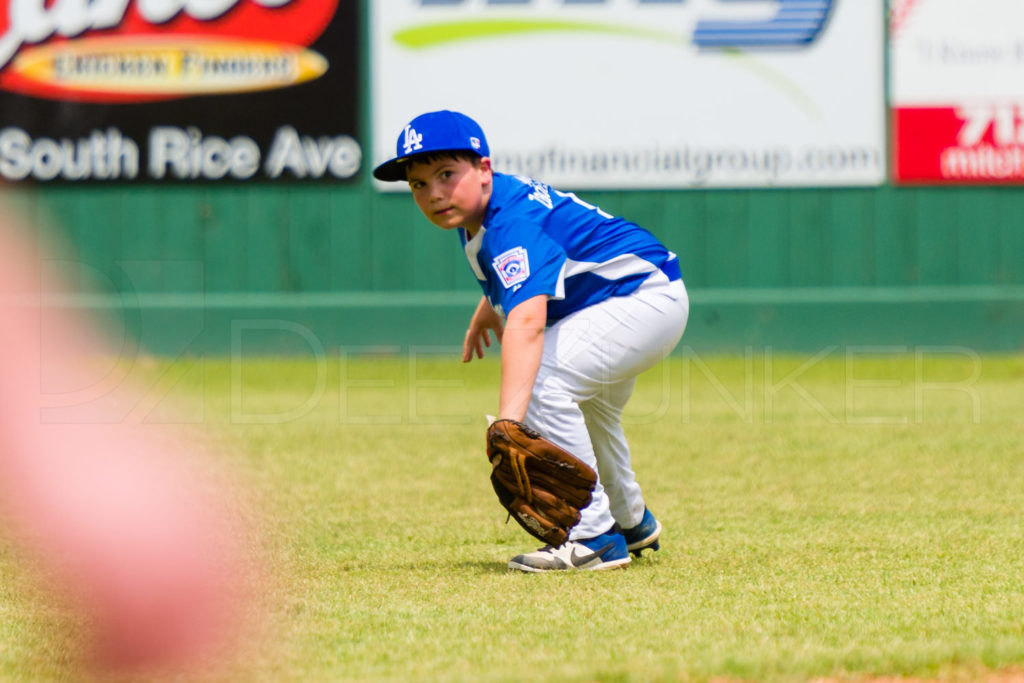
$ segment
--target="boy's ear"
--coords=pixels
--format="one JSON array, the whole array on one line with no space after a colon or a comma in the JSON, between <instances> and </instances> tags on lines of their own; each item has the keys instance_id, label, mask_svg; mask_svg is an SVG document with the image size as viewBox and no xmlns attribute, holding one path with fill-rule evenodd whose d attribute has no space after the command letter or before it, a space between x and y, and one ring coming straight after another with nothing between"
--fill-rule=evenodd
<instances>
[{"instance_id":1,"label":"boy's ear","mask_svg":"<svg viewBox=\"0 0 1024 683\"><path fill-rule=\"evenodd\" d=\"M480 157L477 162L479 169L489 174L493 173L493 169L491 165L491 158L484 156L486 157Z\"/></svg>"}]
</instances>

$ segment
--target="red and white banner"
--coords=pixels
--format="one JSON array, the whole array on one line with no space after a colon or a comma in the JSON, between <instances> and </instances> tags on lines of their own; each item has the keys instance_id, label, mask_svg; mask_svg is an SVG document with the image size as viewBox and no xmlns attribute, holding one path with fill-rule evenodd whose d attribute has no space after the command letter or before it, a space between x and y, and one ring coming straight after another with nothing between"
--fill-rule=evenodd
<instances>
[{"instance_id":1,"label":"red and white banner","mask_svg":"<svg viewBox=\"0 0 1024 683\"><path fill-rule=\"evenodd\" d=\"M891 98L894 145L893 174L895 183L943 183L986 184L1024 183L1024 4L1016 0L905 0L893 3L890 20L891 58Z\"/></svg>"}]
</instances>

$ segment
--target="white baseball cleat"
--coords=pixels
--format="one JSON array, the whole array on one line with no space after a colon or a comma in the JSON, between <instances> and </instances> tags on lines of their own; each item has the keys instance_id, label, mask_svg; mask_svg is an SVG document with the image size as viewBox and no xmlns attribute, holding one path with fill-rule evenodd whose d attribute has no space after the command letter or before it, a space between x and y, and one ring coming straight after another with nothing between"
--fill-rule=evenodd
<instances>
[{"instance_id":1,"label":"white baseball cleat","mask_svg":"<svg viewBox=\"0 0 1024 683\"><path fill-rule=\"evenodd\" d=\"M508 569L526 572L564 571L571 570L599 570L625 567L632 561L626 546L625 538L615 530L593 538L571 540L558 547L546 546L533 552L515 556L508 564Z\"/></svg>"}]
</instances>

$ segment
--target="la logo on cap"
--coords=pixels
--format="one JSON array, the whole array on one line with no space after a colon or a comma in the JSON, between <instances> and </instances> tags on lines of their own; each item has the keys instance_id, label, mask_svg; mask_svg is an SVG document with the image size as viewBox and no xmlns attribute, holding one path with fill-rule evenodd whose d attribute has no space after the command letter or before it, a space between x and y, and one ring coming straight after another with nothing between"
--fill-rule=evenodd
<instances>
[{"instance_id":1,"label":"la logo on cap","mask_svg":"<svg viewBox=\"0 0 1024 683\"><path fill-rule=\"evenodd\" d=\"M422 149L422 144L423 136L417 133L415 129L410 125L407 125L405 129L403 144L405 154L409 154L413 151Z\"/></svg>"}]
</instances>

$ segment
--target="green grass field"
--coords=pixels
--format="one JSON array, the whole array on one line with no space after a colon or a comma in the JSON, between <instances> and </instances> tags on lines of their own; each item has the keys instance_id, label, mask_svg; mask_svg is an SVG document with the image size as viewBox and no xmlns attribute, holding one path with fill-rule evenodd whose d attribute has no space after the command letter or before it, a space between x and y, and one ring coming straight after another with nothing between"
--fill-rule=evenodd
<instances>
[{"instance_id":1,"label":"green grass field","mask_svg":"<svg viewBox=\"0 0 1024 683\"><path fill-rule=\"evenodd\" d=\"M1024 358L977 356L962 349L826 349L816 356L784 357L762 350L734 359L684 353L641 377L626 420L637 472L650 506L663 522L662 550L621 571L552 575L514 575L504 569L508 557L538 545L514 523L507 524L486 479L490 468L483 454L484 414L496 410L498 366L490 360L466 365L429 355L315 360L184 360L146 364L138 373L149 394L144 410L150 421L168 420L170 403L178 403L179 418L215 434L223 461L236 470L256 504L251 518L266 548L265 642L248 656L244 680L283 681L381 680L754 681L858 680L882 676L971 681L1024 665ZM8 549L0 558L0 676L11 681L65 680L72 676L69 627L38 593Z\"/></svg>"}]
</instances>

